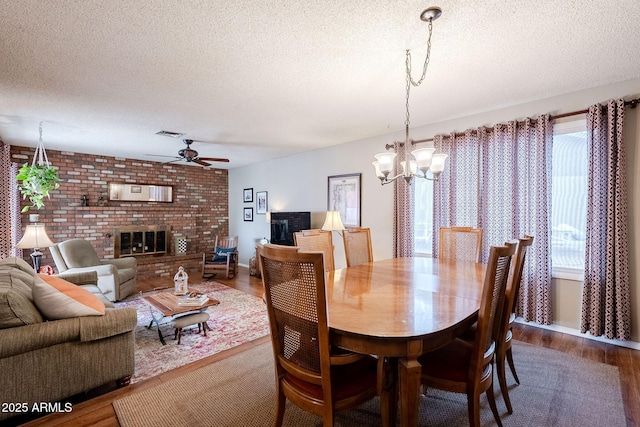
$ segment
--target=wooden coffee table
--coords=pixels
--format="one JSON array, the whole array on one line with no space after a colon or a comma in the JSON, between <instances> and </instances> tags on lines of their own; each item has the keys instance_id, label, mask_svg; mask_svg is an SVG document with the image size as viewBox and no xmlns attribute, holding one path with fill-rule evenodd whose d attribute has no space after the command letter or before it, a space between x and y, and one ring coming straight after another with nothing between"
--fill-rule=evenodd
<instances>
[{"instance_id":1,"label":"wooden coffee table","mask_svg":"<svg viewBox=\"0 0 640 427\"><path fill-rule=\"evenodd\" d=\"M174 318L179 315L183 315L189 313L196 313L206 311L208 307L218 305L219 301L211 298L201 306L182 306L177 303L183 296L175 295L173 291L165 291L150 295L143 295L142 298L149 306L152 319L147 328L150 329L155 322L158 329L159 338L162 344L167 345L160 329L161 321L165 318Z\"/></svg>"}]
</instances>

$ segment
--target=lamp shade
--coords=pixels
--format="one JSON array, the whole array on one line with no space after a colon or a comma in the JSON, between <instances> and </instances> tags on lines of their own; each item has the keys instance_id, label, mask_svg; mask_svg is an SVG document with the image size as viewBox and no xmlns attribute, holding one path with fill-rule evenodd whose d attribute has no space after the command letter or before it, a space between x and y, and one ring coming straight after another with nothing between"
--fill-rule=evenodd
<instances>
[{"instance_id":1,"label":"lamp shade","mask_svg":"<svg viewBox=\"0 0 640 427\"><path fill-rule=\"evenodd\" d=\"M322 230L329 231L340 231L345 229L345 228L341 219L340 212L338 211L328 211L326 215L325 221L322 227Z\"/></svg>"},{"instance_id":2,"label":"lamp shade","mask_svg":"<svg viewBox=\"0 0 640 427\"><path fill-rule=\"evenodd\" d=\"M428 170L431 165L433 153L435 152L435 148L423 148L412 151L411 154L416 158L417 166L424 174Z\"/></svg>"},{"instance_id":3,"label":"lamp shade","mask_svg":"<svg viewBox=\"0 0 640 427\"><path fill-rule=\"evenodd\" d=\"M44 224L31 224L26 226L24 234L22 238L15 247L21 249L37 249L49 247L53 246L54 244L50 239L46 232Z\"/></svg>"},{"instance_id":4,"label":"lamp shade","mask_svg":"<svg viewBox=\"0 0 640 427\"><path fill-rule=\"evenodd\" d=\"M435 175L438 175L444 170L446 158L449 156L446 154L441 154L443 153L439 154L434 154L432 158L431 168L431 172Z\"/></svg>"},{"instance_id":5,"label":"lamp shade","mask_svg":"<svg viewBox=\"0 0 640 427\"><path fill-rule=\"evenodd\" d=\"M396 153L388 152L383 153L379 153L374 156L378 163L376 167L376 174L378 169L378 168L385 176L389 174L393 169L394 160L396 156Z\"/></svg>"},{"instance_id":6,"label":"lamp shade","mask_svg":"<svg viewBox=\"0 0 640 427\"><path fill-rule=\"evenodd\" d=\"M379 166L379 162L377 161L375 161L371 163L374 166L376 174L376 176L380 179L384 180L385 176L381 171Z\"/></svg>"}]
</instances>

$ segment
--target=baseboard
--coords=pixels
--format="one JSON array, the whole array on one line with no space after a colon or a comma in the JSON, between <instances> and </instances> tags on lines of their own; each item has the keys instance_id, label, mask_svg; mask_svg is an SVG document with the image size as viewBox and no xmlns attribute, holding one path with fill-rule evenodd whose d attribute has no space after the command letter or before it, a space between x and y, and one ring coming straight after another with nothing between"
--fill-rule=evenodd
<instances>
[{"instance_id":1,"label":"baseboard","mask_svg":"<svg viewBox=\"0 0 640 427\"><path fill-rule=\"evenodd\" d=\"M601 337L596 337L588 333L584 334L575 329L556 325L543 325L533 322L527 322L517 317L516 322L526 325L554 331L593 340L633 349L640 350L640 343L633 341L614 340Z\"/></svg>"}]
</instances>

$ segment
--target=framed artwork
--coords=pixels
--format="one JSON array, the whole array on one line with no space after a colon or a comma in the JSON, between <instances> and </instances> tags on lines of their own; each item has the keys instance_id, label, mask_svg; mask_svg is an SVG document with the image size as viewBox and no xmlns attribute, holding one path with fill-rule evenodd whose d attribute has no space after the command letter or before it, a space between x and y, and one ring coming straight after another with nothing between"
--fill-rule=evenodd
<instances>
[{"instance_id":1,"label":"framed artwork","mask_svg":"<svg viewBox=\"0 0 640 427\"><path fill-rule=\"evenodd\" d=\"M247 188L243 190L243 200L245 203L252 202L253 202L253 188Z\"/></svg>"},{"instance_id":2,"label":"framed artwork","mask_svg":"<svg viewBox=\"0 0 640 427\"><path fill-rule=\"evenodd\" d=\"M345 226L360 226L361 222L361 173L350 174L331 176L328 177L328 197L327 210L340 212L342 221Z\"/></svg>"},{"instance_id":3,"label":"framed artwork","mask_svg":"<svg viewBox=\"0 0 640 427\"><path fill-rule=\"evenodd\" d=\"M256 214L265 214L268 210L268 196L267 191L262 191L260 192L256 192Z\"/></svg>"},{"instance_id":4,"label":"framed artwork","mask_svg":"<svg viewBox=\"0 0 640 427\"><path fill-rule=\"evenodd\" d=\"M244 210L244 221L253 221L253 208L249 207L245 207Z\"/></svg>"}]
</instances>

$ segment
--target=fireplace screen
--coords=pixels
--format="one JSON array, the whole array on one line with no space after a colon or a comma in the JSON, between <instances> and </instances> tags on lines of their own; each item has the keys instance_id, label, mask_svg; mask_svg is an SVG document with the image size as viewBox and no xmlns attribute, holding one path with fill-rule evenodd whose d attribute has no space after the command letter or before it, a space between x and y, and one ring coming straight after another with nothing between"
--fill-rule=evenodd
<instances>
[{"instance_id":1,"label":"fireplace screen","mask_svg":"<svg viewBox=\"0 0 640 427\"><path fill-rule=\"evenodd\" d=\"M114 229L114 257L145 255L158 254L166 254L169 250L168 245L169 239L170 227L156 226L133 226L129 227L122 227Z\"/></svg>"}]
</instances>

